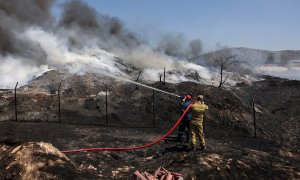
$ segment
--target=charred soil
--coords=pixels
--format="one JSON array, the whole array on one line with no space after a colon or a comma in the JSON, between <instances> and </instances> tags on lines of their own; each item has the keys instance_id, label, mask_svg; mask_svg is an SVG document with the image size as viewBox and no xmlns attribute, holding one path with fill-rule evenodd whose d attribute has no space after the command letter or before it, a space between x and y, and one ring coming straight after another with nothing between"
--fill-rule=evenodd
<instances>
[{"instance_id":1,"label":"charred soil","mask_svg":"<svg viewBox=\"0 0 300 180\"><path fill-rule=\"evenodd\" d=\"M296 179L300 178L299 137L299 100L300 94L298 81L294 81L265 77L265 80L257 82L252 85L237 86L223 89L189 82L177 84L167 84L155 83L150 86L180 95L189 94L193 96L201 94L205 95L205 102L209 107L205 120L205 133L207 144L207 151L189 151L189 144L175 141L176 131L162 142L149 148L133 151L100 151L62 154L57 150L54 157L65 163L66 167L53 171L43 167L38 170L46 178L60 179L73 178L66 175L70 173L79 178L86 179L132 179L133 172L137 170L151 172L162 166L171 171L183 173L185 178L189 179L193 177L209 179L229 178ZM66 78L62 84L61 99L61 114L62 122L58 123L57 94L49 89L49 85L56 86L56 81L41 86L37 80L33 82L31 86L23 87L18 91L19 122L14 122L13 92L1 92L1 114L0 135L2 139L0 179L11 178L22 179L25 166L12 152L15 148L26 149L37 158L35 162L42 164L54 158L41 154L46 152L39 143L26 143L30 142L48 142L60 150L84 148L89 147L129 147L145 144L155 140L162 136L175 122L180 114L179 104L181 99L129 84L116 81L109 81L108 88L108 112L106 117L106 85L96 77L90 75L89 77L82 76ZM257 137L254 139L252 98L255 103L257 130ZM10 164L14 164L16 168L12 169Z\"/></svg>"}]
</instances>

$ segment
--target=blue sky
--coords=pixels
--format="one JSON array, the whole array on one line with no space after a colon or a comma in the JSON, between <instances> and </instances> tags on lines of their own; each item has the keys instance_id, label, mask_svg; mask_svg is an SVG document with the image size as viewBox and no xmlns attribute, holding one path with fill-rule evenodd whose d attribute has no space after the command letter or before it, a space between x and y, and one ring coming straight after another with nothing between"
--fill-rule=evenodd
<instances>
[{"instance_id":1,"label":"blue sky","mask_svg":"<svg viewBox=\"0 0 300 180\"><path fill-rule=\"evenodd\" d=\"M270 50L280 50L291 49L300 50L300 0L204 0L124 0L83 0L101 13L120 18L128 29L135 31L146 39L151 40L158 38L161 33L182 33L189 40L197 38L202 40L206 50L210 50L216 48L218 44L223 46L236 47L245 47ZM55 14L59 14L60 7L56 6L54 9ZM58 2L63 2L63 0L58 0Z\"/></svg>"}]
</instances>

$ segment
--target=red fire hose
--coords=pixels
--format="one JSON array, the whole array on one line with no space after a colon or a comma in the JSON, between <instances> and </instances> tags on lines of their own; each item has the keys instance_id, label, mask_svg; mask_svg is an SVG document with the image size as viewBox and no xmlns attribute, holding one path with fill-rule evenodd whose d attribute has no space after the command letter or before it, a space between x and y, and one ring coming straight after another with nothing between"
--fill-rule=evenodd
<instances>
[{"instance_id":1,"label":"red fire hose","mask_svg":"<svg viewBox=\"0 0 300 180\"><path fill-rule=\"evenodd\" d=\"M192 105L191 103L186 109L181 116L173 126L168 132L158 139L154 141L144 145L129 147L122 148L118 147L107 147L89 148L80 149L70 150L64 150L61 152L66 153L77 152L94 151L126 151L140 149L152 146L152 145L156 144L161 141L165 138L176 129L176 128L182 120L185 115L188 111Z\"/></svg>"}]
</instances>

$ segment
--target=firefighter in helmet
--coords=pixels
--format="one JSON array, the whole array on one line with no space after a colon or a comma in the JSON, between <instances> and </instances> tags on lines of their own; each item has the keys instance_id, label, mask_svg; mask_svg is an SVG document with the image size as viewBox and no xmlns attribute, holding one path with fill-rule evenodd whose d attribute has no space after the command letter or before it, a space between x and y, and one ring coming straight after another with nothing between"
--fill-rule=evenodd
<instances>
[{"instance_id":1,"label":"firefighter in helmet","mask_svg":"<svg viewBox=\"0 0 300 180\"><path fill-rule=\"evenodd\" d=\"M191 136L192 134L191 141L191 146L192 150L196 150L196 146L197 142L196 136L199 138L200 150L204 150L206 149L204 136L203 129L203 122L205 111L208 110L208 106L204 103L204 99L203 95L199 95L196 100L196 101L191 107L192 117L190 122Z\"/></svg>"},{"instance_id":2,"label":"firefighter in helmet","mask_svg":"<svg viewBox=\"0 0 300 180\"><path fill-rule=\"evenodd\" d=\"M190 129L189 125L192 115L191 111L190 111L186 113L186 114L183 118L179 126L178 139L181 143L184 139L183 140L183 135L184 133L186 137L185 141L188 142L189 142L189 133ZM192 103L192 99L191 95L186 95L181 104L181 108L182 114L185 111L188 106Z\"/></svg>"}]
</instances>

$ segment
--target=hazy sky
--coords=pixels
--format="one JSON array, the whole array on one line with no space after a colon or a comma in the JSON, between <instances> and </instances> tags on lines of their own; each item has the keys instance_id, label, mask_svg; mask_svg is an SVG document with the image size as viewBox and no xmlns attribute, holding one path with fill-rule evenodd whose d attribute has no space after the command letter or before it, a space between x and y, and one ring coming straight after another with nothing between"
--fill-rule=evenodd
<instances>
[{"instance_id":1,"label":"hazy sky","mask_svg":"<svg viewBox=\"0 0 300 180\"><path fill-rule=\"evenodd\" d=\"M162 33L181 33L185 35L188 40L198 38L203 41L205 49L209 50L214 48L218 45L234 47L245 47L272 50L280 50L291 49L300 50L300 0L111 0L110 0L83 0L103 14L119 17L128 29L135 31L146 39L150 40L154 40ZM54 10L55 14L59 14L60 7L56 6ZM58 2L63 2L63 0L58 0Z\"/></svg>"}]
</instances>

